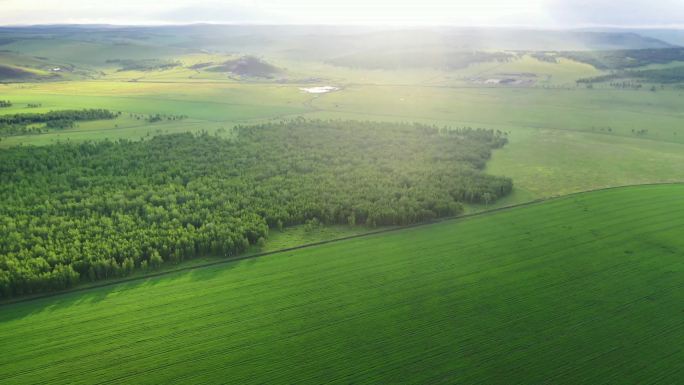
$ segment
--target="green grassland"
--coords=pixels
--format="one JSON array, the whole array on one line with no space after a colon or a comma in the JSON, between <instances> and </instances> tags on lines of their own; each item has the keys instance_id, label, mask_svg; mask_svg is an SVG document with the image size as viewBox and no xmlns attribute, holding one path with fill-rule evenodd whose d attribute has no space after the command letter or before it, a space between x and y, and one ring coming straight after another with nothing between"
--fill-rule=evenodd
<instances>
[{"instance_id":1,"label":"green grassland","mask_svg":"<svg viewBox=\"0 0 684 385\"><path fill-rule=\"evenodd\" d=\"M0 332L4 354L0 356L0 382L8 384L37 383L277 383L281 382L318 383L648 384L675 383L683 376L681 341L684 330L682 315L684 268L684 241L680 235L684 220L684 185L660 185L616 189L582 194L500 212L266 256L1 307Z\"/></svg>"},{"instance_id":2,"label":"green grassland","mask_svg":"<svg viewBox=\"0 0 684 385\"><path fill-rule=\"evenodd\" d=\"M534 74L535 85L543 87L555 87L572 86L577 78L595 76L600 73L597 69L587 64L560 58L555 62L547 62L538 60L528 55L522 55L513 60L502 62L479 63L458 71L455 75L462 79L466 78L479 77L485 78L502 74L516 74L525 73Z\"/></svg>"},{"instance_id":3,"label":"green grassland","mask_svg":"<svg viewBox=\"0 0 684 385\"><path fill-rule=\"evenodd\" d=\"M0 114L43 112L60 109L105 108L122 113L118 119L77 123L73 128L55 130L38 135L0 137L0 148L22 145L49 145L57 142L148 138L159 134L204 131L232 137L235 124L260 123L298 117L427 123L455 127L467 126L498 129L508 133L509 145L495 151L487 166L488 174L509 176L514 182L514 193L491 205L467 205L466 212L476 212L552 196L605 187L646 183L684 181L684 133L680 124L684 116L681 90L673 86L657 91L576 87L575 80L606 74L590 65L560 57L555 62L538 60L531 54L515 54L510 61L477 63L460 69L418 68L371 70L337 66L307 57L266 50L264 60L283 70L282 75L273 79L236 77L226 73L190 68L198 63L219 63L239 57L240 53L204 52L164 46L168 42L176 43L171 34L134 42L123 34L113 46L103 35L95 34L89 41L59 40L52 47L48 39L36 37L3 45L0 63L45 71L53 65L72 65L74 71L58 73L60 81L47 81L0 84L0 99L12 100L13 107L0 109ZM308 232L295 228L274 235L267 243L266 250L357 233L361 228L331 228ZM152 59L177 62L179 66L161 69L121 71L122 61L145 61ZM506 77L528 77L533 82L520 86L485 85L486 79ZM315 85L335 85L342 89L329 94L311 95L299 89ZM188 119L150 123L144 116L158 113L187 115ZM675 64L650 64L664 68ZM37 104L40 108L28 108L28 104Z\"/></svg>"},{"instance_id":4,"label":"green grassland","mask_svg":"<svg viewBox=\"0 0 684 385\"><path fill-rule=\"evenodd\" d=\"M256 123L302 116L306 117L418 122L458 127L467 126L499 129L509 132L511 145L495 153L489 168L514 179L520 201L601 187L641 183L684 180L684 172L678 165L684 152L682 92L672 87L654 92L644 90L588 89L572 86L573 79L594 75L598 72L588 65L561 59L556 63L543 62L526 55L510 62L482 64L451 72L427 69L399 70L360 70L319 63L277 59L271 61L285 70L289 79L285 82L231 79L224 74L189 70L187 66L204 62L218 62L232 56L213 54L192 54L177 58L185 66L161 71L105 71L106 76L100 80L27 83L0 85L0 98L13 100L14 107L0 110L0 114L55 109L104 108L123 112L122 117L113 121L83 123L72 129L51 132L41 135L6 137L0 143L0 147L22 144L46 144L68 140L76 141L125 138L136 139L156 134L203 130L231 135L231 128L238 123ZM502 73L536 73L539 83L529 87L484 86L470 83L467 79L476 76L485 78ZM186 121L149 123L128 117L132 114L187 114ZM312 84L301 82L308 78L318 79L316 84L329 84L343 87L340 91L322 95L307 94L298 89ZM42 103L41 109L26 109L27 103Z\"/></svg>"},{"instance_id":5,"label":"green grassland","mask_svg":"<svg viewBox=\"0 0 684 385\"><path fill-rule=\"evenodd\" d=\"M75 291L0 306L0 384L49 383L329 383L638 384L675 383L684 375L682 351L677 343L684 335L682 315L684 184L636 186L577 194L572 193L615 186L684 181L683 88L675 82L653 90L576 82L612 74L610 67L591 65L599 53L617 64L626 58L609 51L571 54L540 50L577 48L555 46L568 36L554 36L551 48L534 36L495 34L489 48L473 46L474 52L502 53L500 61L473 62L463 68L436 66L405 53L432 52L438 60L444 48L439 33L352 32L339 36L324 27L311 31L275 27L225 27L95 28L59 27L0 31L0 99L13 102L0 115L100 108L122 113L115 119L77 122L71 127L38 134L0 136L0 151L16 146L153 137L160 134L195 132L237 139L233 126L298 118L406 122L500 130L507 133L508 145L493 151L483 172L513 179L513 192L491 204L465 204L465 213L489 212L465 218L286 251L278 250L390 228L340 224L272 227L268 239L247 247L239 259L229 260L215 253L106 281L84 283ZM251 54L277 69L275 76L258 77L207 69ZM363 70L364 51L379 53L396 51L411 66ZM670 71L682 65L665 57L654 61L644 54L634 71ZM326 85L340 87L329 94L310 95L301 88ZM555 196L565 197L498 211L494 209ZM331 64L343 57L357 57L360 67ZM187 117L181 120L147 121L154 114ZM387 36L407 46L382 45ZM611 36L600 37L612 49Z\"/></svg>"},{"instance_id":6,"label":"green grassland","mask_svg":"<svg viewBox=\"0 0 684 385\"><path fill-rule=\"evenodd\" d=\"M159 133L170 133L201 130L212 132L222 129L229 132L235 123L256 122L299 115L308 111L304 103L308 98L295 87L286 87L275 84L217 84L139 83L110 81L104 82L92 81L88 82L67 82L0 85L0 95L12 100L14 107L0 109L0 114L31 112L44 112L55 109L98 108L104 106L113 111L122 111L122 116L117 120L81 123L74 129L54 131L41 135L16 136L3 138L0 146L5 147L20 144L47 144L57 141L78 141L127 138L136 139ZM185 114L190 118L180 121L149 123L129 116L132 114L146 114ZM27 108L28 103L41 103L41 108Z\"/></svg>"},{"instance_id":7,"label":"green grassland","mask_svg":"<svg viewBox=\"0 0 684 385\"><path fill-rule=\"evenodd\" d=\"M168 58L182 54L185 54L185 50L159 46L153 42L149 44L135 44L87 41L82 41L66 39L44 38L23 38L2 46L2 49L26 55L38 55L60 62L66 62L93 69L102 66L107 60L130 59Z\"/></svg>"},{"instance_id":8,"label":"green grassland","mask_svg":"<svg viewBox=\"0 0 684 385\"><path fill-rule=\"evenodd\" d=\"M267 243L263 247L254 246L250 251L252 254L277 251L290 248L352 236L387 230L393 228L389 226L372 227L364 226L332 225L322 225L314 227L309 227L304 225L286 227L282 230L275 229L270 232Z\"/></svg>"},{"instance_id":9,"label":"green grassland","mask_svg":"<svg viewBox=\"0 0 684 385\"><path fill-rule=\"evenodd\" d=\"M632 130L648 129L649 133L644 138L665 141L684 142L684 134L677 132L682 118L682 106L681 91L672 90L659 92L610 90L519 88L475 88L359 85L346 88L343 92L333 93L317 100L314 106L326 111L336 111L342 113L362 114L379 118L426 119L437 121L451 121L455 124L476 125L487 125L498 128L532 127L559 130L583 131L622 136L634 137Z\"/></svg>"},{"instance_id":10,"label":"green grassland","mask_svg":"<svg viewBox=\"0 0 684 385\"><path fill-rule=\"evenodd\" d=\"M654 93L645 91L518 88L437 88L421 87L357 86L316 99L313 104L320 110L309 115L319 117L394 120L412 120L457 126L490 127L509 132L510 146L494 152L493 160L488 164L490 172L512 177L521 201L536 197L545 197L602 187L640 183L684 180L684 172L681 167L684 151L684 132L681 127L682 118L681 97L678 91L671 90ZM648 130L645 135L635 135L632 131Z\"/></svg>"},{"instance_id":11,"label":"green grassland","mask_svg":"<svg viewBox=\"0 0 684 385\"><path fill-rule=\"evenodd\" d=\"M507 198L519 202L529 200L534 197L543 197L556 196L598 188L657 182L673 182L684 181L684 148L682 144L582 132L564 131L531 128L524 130L516 130L514 134L509 136L510 145L494 152L492 160L488 163L487 172L498 175L507 175L512 177L517 188L517 195Z\"/></svg>"}]
</instances>

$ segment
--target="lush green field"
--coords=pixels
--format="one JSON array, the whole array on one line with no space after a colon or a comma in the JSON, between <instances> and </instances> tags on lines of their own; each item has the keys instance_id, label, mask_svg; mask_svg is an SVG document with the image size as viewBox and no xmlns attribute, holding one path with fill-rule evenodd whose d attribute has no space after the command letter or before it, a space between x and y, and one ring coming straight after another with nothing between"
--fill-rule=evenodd
<instances>
[{"instance_id":1,"label":"lush green field","mask_svg":"<svg viewBox=\"0 0 684 385\"><path fill-rule=\"evenodd\" d=\"M670 90L653 93L645 91L563 89L461 88L378 86L356 86L315 100L314 105L321 110L308 115L322 117L391 120L414 120L459 126L489 127L509 132L510 145L495 152L492 160L488 165L490 172L510 176L514 181L520 202L533 198L553 196L590 189L639 183L680 181L684 180L684 144L684 132L681 127L682 115L682 100L678 91ZM636 135L632 132L646 129L648 134Z\"/></svg>"},{"instance_id":2,"label":"lush green field","mask_svg":"<svg viewBox=\"0 0 684 385\"><path fill-rule=\"evenodd\" d=\"M504 130L510 133L510 146L496 152L489 166L491 172L510 176L515 182L516 189L509 203L609 186L684 180L684 144L682 90L676 87L667 87L663 90L586 89L574 86L577 79L606 74L587 64L562 58L554 62L538 60L529 53L504 62L485 62L454 70L415 68L396 70L367 70L336 66L309 58L269 53L266 59L283 70L286 78L281 82L264 79L235 79L223 73L192 70L191 65L208 62L221 62L232 56L218 53L190 53L167 49L159 58L180 62L182 66L165 70L145 71L118 71L115 63L104 63L106 58L148 59L139 46L118 45L111 49L106 37L98 35L92 42L61 41L53 47L73 53L75 64L99 73L93 78L76 81L0 84L0 99L11 99L15 106L0 110L0 114L22 112L42 112L54 109L103 108L124 113L114 121L84 122L71 129L55 131L40 135L4 137L0 147L33 144L43 145L67 140L76 141L125 138L136 139L162 133L216 131L230 135L234 124L258 123L295 117L356 119L382 121L412 121L456 127L469 126ZM17 64L21 53L37 55L41 52L55 60L65 60L43 39L34 39L21 46L20 40L7 46L18 51L6 62ZM493 86L482 84L481 80L503 76L520 76L529 74L535 82L525 87ZM184 114L189 119L151 124L130 117L130 114ZM325 84L340 86L342 90L324 95L308 95L298 88ZM85 60L80 58L98 50L108 52L106 57ZM157 37L143 44L163 45L176 40ZM41 103L41 109L27 109L27 103ZM647 68L671 64L654 64Z\"/></svg>"},{"instance_id":3,"label":"lush green field","mask_svg":"<svg viewBox=\"0 0 684 385\"><path fill-rule=\"evenodd\" d=\"M676 383L683 376L681 341L684 336L683 301L684 255L684 185L667 185L616 189L578 195L506 211L299 250L76 293L0 307L0 338L4 351L0 358L0 383L201 383L205 382L250 383L335 383L630 384Z\"/></svg>"},{"instance_id":4,"label":"lush green field","mask_svg":"<svg viewBox=\"0 0 684 385\"><path fill-rule=\"evenodd\" d=\"M246 84L242 85L217 83L213 84L189 83L137 83L110 81L106 82L92 81L31 84L20 84L0 86L0 97L9 98L15 104L12 108L0 109L0 114L32 112L43 112L56 109L91 108L106 108L124 113L118 120L83 123L72 129L55 131L40 135L11 136L2 139L0 147L8 147L21 144L43 145L67 140L76 141L113 139L136 139L162 133L195 132L203 131L212 132L219 130L229 133L235 124L286 118L300 115L311 110L303 104L309 99L295 87L286 87L275 85ZM158 114L186 114L190 119L152 124L129 117L129 114ZM27 103L41 103L41 108L26 108Z\"/></svg>"},{"instance_id":5,"label":"lush green field","mask_svg":"<svg viewBox=\"0 0 684 385\"><path fill-rule=\"evenodd\" d=\"M516 196L510 198L516 202L525 201L535 197L555 196L598 188L657 182L679 182L684 180L684 144L578 132L530 128L517 130L510 136L510 144L505 148L496 151L486 170L493 174L506 175L512 177L517 188Z\"/></svg>"},{"instance_id":6,"label":"lush green field","mask_svg":"<svg viewBox=\"0 0 684 385\"><path fill-rule=\"evenodd\" d=\"M194 168L201 176L212 166L220 170L209 196L223 206L249 195L230 188L221 173L234 167L202 152L220 142L243 150L218 158L250 161L274 177L271 186L259 176L258 191L272 191L284 201L269 206L276 211L291 206L293 213L320 200L334 210L377 198L352 184L359 159L373 158L371 185L380 186L388 168L407 171L422 163L436 170L440 161L423 145L408 147L395 134L377 143L391 145L396 157L368 146L380 122L421 123L440 126L480 128L505 131L509 144L481 157L482 173L511 177L515 189L499 200L463 199L466 214L597 188L659 182L684 182L684 87L672 75L682 66L680 49L660 50L658 41L640 41L637 34L598 36L546 33L489 33L483 42L464 32L444 35L436 31L387 32L273 27L207 26L140 28L54 27L0 30L0 100L10 100L13 106L0 108L0 116L65 110L108 109L117 115L111 119L74 121L67 125L29 125L22 131L11 125L0 136L0 153L30 155L5 167L19 188L5 201L27 204L19 213L6 211L2 229L16 261L0 270L0 278L30 266L42 274L47 261L82 264L98 254L78 240L64 240L58 256L28 245L55 242L46 225L72 236L98 232L96 243L110 242L111 260L138 253L129 240L149 242L157 221L192 233L194 227L180 223L175 188L158 191L170 205L152 205L165 219L143 216L152 222L129 234L111 226L111 212L80 228L59 225L54 213L46 214L58 201L58 180L74 180L79 186L96 162L54 170L60 142L150 138L162 134L192 132L211 141L182 151L163 149L160 154L189 156L176 169ZM679 341L684 339L684 238L684 183L596 191L476 216L230 262L223 258L229 233L215 233L212 247L182 249L195 258L145 271L141 259L120 261L124 274L93 276L75 292L0 306L0 383L295 383L632 384L677 383L684 375ZM229 255L267 252L387 228L360 224L354 211L322 225L310 220L274 221L258 226L263 237L245 238ZM253 152L246 152L234 126L299 118L369 121L355 144L345 147L339 136L317 127L311 141L263 133L268 124L260 125ZM349 204L335 203L318 179L298 184L312 197L289 199L297 170L309 175L301 160L311 155L317 167L337 152L341 160L330 163L354 168L332 171L332 191L352 191L357 194ZM669 83L636 87L596 83L591 88L576 81L611 75L614 68L629 68ZM111 168L122 180L92 195L103 202L134 203L133 195L113 194L146 168L134 165L127 171L116 160ZM178 232L157 242L164 260L178 261ZM236 212L213 209L202 214L212 232L222 220L235 220ZM247 56L254 55L240 72L220 69ZM327 85L339 87L329 94L308 94L304 88ZM166 160L151 174L162 180L172 173ZM29 162L44 172L37 176L16 171ZM438 192L416 200L423 205L446 195ZM149 121L156 114L185 117L178 120ZM446 38L471 53L451 50L442 40ZM420 170L426 181L407 184L423 186L436 179ZM19 145L53 145L42 149L9 148ZM89 282L116 276L125 282ZM243 164L229 175L248 174ZM251 75L261 67L270 69L266 75ZM18 287L41 282L19 279ZM139 185L148 198L155 189ZM640 49L620 51L584 51L599 49ZM69 197L78 189L65 185ZM259 147L272 142L286 147ZM380 204L394 210L396 203Z\"/></svg>"},{"instance_id":7,"label":"lush green field","mask_svg":"<svg viewBox=\"0 0 684 385\"><path fill-rule=\"evenodd\" d=\"M679 131L682 118L682 105L681 92L673 90L658 92L641 91L569 89L469 87L452 88L448 87L392 86L358 85L316 100L314 106L327 112L362 114L380 119L423 119L437 121L449 121L453 124L478 125L487 125L493 128L508 128L512 130L519 127L551 129L561 131L581 131L614 136L637 137L631 130L648 129L648 135L638 137L654 140L684 143L684 134Z\"/></svg>"},{"instance_id":8,"label":"lush green field","mask_svg":"<svg viewBox=\"0 0 684 385\"><path fill-rule=\"evenodd\" d=\"M220 83L185 82L179 83L137 83L113 81L92 81L10 85L0 86L0 97L15 102L12 108L0 109L0 114L74 108L107 108L124 113L115 121L84 122L72 129L56 131L41 135L5 137L0 143L0 147L22 144L46 144L68 140L75 141L126 138L134 139L156 134L206 130L211 133L220 130L229 135L234 124L302 116L317 118L332 118L395 121L416 121L456 127L467 126L499 129L509 132L510 146L496 152L489 166L491 172L512 177L518 190L512 203L594 188L627 184L684 180L684 168L678 166L684 161L684 134L679 123L683 120L681 96L676 90L667 90L654 93L647 91L483 87L477 88L410 85L398 86L353 85L332 94L311 96L301 92L296 84ZM168 113L189 115L187 120L151 124L128 117L129 113L138 114ZM376 71L366 75L378 78L401 78L399 73ZM26 103L43 103L40 109L26 109ZM341 76L356 76L350 72L334 73ZM636 135L632 132L646 129L646 135ZM432 73L424 72L425 81ZM313 67L320 71L328 69Z\"/></svg>"}]
</instances>

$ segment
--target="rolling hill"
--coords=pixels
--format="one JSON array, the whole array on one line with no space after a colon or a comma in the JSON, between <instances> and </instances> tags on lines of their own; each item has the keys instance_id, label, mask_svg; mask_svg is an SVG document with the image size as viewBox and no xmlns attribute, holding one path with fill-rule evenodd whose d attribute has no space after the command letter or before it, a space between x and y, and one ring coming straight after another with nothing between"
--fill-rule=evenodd
<instances>
[{"instance_id":1,"label":"rolling hill","mask_svg":"<svg viewBox=\"0 0 684 385\"><path fill-rule=\"evenodd\" d=\"M37 74L21 68L7 65L0 64L0 81L7 80L23 80L30 79L38 77Z\"/></svg>"}]
</instances>

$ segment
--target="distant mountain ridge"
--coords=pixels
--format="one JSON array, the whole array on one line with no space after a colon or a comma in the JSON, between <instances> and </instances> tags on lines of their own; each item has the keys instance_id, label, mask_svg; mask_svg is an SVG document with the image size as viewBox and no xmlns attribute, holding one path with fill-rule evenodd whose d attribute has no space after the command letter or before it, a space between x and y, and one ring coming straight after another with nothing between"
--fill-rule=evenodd
<instances>
[{"instance_id":1,"label":"distant mountain ridge","mask_svg":"<svg viewBox=\"0 0 684 385\"><path fill-rule=\"evenodd\" d=\"M601 52L604 57L611 57L606 52L621 51L675 49L677 45L657 38L655 33L637 30L546 30L538 29L429 27L400 28L347 26L306 26L218 25L196 24L198 25L166 26L51 25L19 27L0 27L0 63L4 69L0 75L7 79L24 77L30 75L17 72L16 68L31 68L49 72L55 67L73 66L84 77L114 63L133 63L146 68L155 63L175 63L178 57L188 54L227 54L243 57L237 62L213 63L216 71L251 77L271 77L280 70L254 58L267 57L275 59L319 61L340 66L373 69L412 68L461 68L476 62L505 61L521 52L570 52L581 61L600 67L610 68L612 64L585 57L584 52ZM657 36L669 36L673 42L678 34L674 31L668 35L661 30ZM671 53L657 53L658 57L669 60Z\"/></svg>"},{"instance_id":2,"label":"distant mountain ridge","mask_svg":"<svg viewBox=\"0 0 684 385\"><path fill-rule=\"evenodd\" d=\"M284 45L323 49L321 53L335 49L347 50L357 48L383 47L400 45L404 48L434 46L451 49L476 50L597 50L670 48L679 46L671 41L684 41L674 37L684 36L676 31L618 30L551 30L537 29L433 27L389 28L344 26L303 26L219 25L196 24L179 26L138 26L78 25L53 25L18 27L0 27L0 39L22 38L51 38L88 41L115 41L123 38L148 44L154 39L159 39L159 43L187 48L233 50L237 48L260 48L277 50ZM172 42L163 38L173 34L187 37Z\"/></svg>"}]
</instances>

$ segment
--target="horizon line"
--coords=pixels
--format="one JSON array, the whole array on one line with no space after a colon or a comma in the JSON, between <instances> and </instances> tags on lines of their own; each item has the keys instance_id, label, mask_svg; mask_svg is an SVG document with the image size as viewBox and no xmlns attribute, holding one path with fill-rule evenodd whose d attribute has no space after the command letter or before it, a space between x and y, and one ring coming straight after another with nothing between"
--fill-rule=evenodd
<instances>
[{"instance_id":1,"label":"horizon line","mask_svg":"<svg viewBox=\"0 0 684 385\"><path fill-rule=\"evenodd\" d=\"M0 23L0 28L23 28L56 27L111 27L115 28L136 27L174 27L207 26L280 27L362 27L385 28L464 28L517 29L550 30L564 31L594 29L635 30L659 29L666 30L684 30L684 24L642 25L591 24L580 24L572 26L558 26L527 24L473 24L439 23L430 24L424 23L285 23L245 21L227 22L197 21L184 23L172 22L128 23L110 22L67 22L45 23Z\"/></svg>"}]
</instances>

